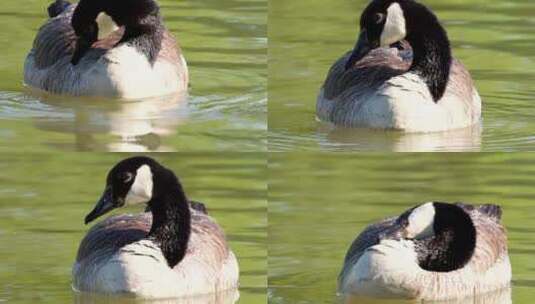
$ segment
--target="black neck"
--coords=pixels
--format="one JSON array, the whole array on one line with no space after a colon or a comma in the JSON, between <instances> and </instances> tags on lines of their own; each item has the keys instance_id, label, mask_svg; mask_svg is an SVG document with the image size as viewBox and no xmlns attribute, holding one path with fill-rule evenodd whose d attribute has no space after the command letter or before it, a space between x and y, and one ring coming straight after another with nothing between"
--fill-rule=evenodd
<instances>
[{"instance_id":1,"label":"black neck","mask_svg":"<svg viewBox=\"0 0 535 304\"><path fill-rule=\"evenodd\" d=\"M410 70L421 76L426 83L435 102L438 102L444 94L448 83L452 59L451 55L450 44L446 32L439 22L437 18L432 12L422 5L417 3L410 3L411 8L405 9L407 22L408 34L406 38L413 50L414 55L412 64Z\"/></svg>"},{"instance_id":2,"label":"black neck","mask_svg":"<svg viewBox=\"0 0 535 304\"><path fill-rule=\"evenodd\" d=\"M83 0L78 3L73 13L71 20L71 24L77 36L80 37L88 36L88 32L91 32L92 35L96 37L98 33L98 28L95 21L98 15L101 11L101 9L98 4L98 3L86 0Z\"/></svg>"},{"instance_id":3,"label":"black neck","mask_svg":"<svg viewBox=\"0 0 535 304\"><path fill-rule=\"evenodd\" d=\"M164 36L164 29L162 19L158 12L145 17L140 20L135 24L129 24L125 25L125 31L120 43L126 43L137 49L138 51L146 56L151 65L154 64L161 49Z\"/></svg>"},{"instance_id":4,"label":"black neck","mask_svg":"<svg viewBox=\"0 0 535 304\"><path fill-rule=\"evenodd\" d=\"M415 241L418 260L420 267L428 271L441 272L447 272L462 268L468 263L474 253L476 242L476 231L470 216L459 207L454 205L439 203L434 203L437 213L434 226L435 232L435 236L428 239Z\"/></svg>"},{"instance_id":5,"label":"black neck","mask_svg":"<svg viewBox=\"0 0 535 304\"><path fill-rule=\"evenodd\" d=\"M110 16L118 26L124 26L124 33L122 38L117 44L126 43L130 45L146 56L151 65L155 63L157 56L161 49L165 30L159 8L156 2L152 0L130 0L129 5L125 5L124 1L90 0L80 0L76 9L73 15L71 23L78 37L84 38L89 46L96 41L98 32L98 27L95 21L99 13L103 12Z\"/></svg>"},{"instance_id":6,"label":"black neck","mask_svg":"<svg viewBox=\"0 0 535 304\"><path fill-rule=\"evenodd\" d=\"M187 199L181 185L174 173L162 167L159 172L153 176L154 182L153 198L148 204L153 216L152 226L150 231L148 237L158 243L169 266L172 268L180 262L185 255L187 248L191 230L191 217Z\"/></svg>"}]
</instances>

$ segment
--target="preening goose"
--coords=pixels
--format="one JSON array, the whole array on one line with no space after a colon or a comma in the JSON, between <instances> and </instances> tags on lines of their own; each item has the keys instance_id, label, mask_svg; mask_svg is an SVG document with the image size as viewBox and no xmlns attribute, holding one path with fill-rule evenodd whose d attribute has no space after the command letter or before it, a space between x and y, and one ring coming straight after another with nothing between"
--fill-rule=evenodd
<instances>
[{"instance_id":1,"label":"preening goose","mask_svg":"<svg viewBox=\"0 0 535 304\"><path fill-rule=\"evenodd\" d=\"M152 159L145 157L133 157L120 162L109 172L104 193L95 207L85 218L86 224L115 208L135 204L147 204L147 212L141 214L113 216L99 223L92 228L81 242L73 269L73 288L80 291L112 294L123 293L145 298L163 298L182 297L219 292L237 287L239 272L236 257L227 245L223 231L212 218L207 215L203 204L188 201L183 189L175 174Z\"/></svg>"},{"instance_id":2,"label":"preening goose","mask_svg":"<svg viewBox=\"0 0 535 304\"><path fill-rule=\"evenodd\" d=\"M413 208L396 217L386 219L367 227L355 240L348 251L339 278L338 289L340 293L376 297L406 298L424 300L443 300L467 297L508 287L511 280L511 267L508 254L505 228L500 224L501 210L499 206L491 205L476 206L458 203L454 204L431 202Z\"/></svg>"},{"instance_id":3,"label":"preening goose","mask_svg":"<svg viewBox=\"0 0 535 304\"><path fill-rule=\"evenodd\" d=\"M70 4L64 0L57 0L49 8L50 19L41 27L34 41L32 49L26 58L24 70L24 80L28 86L53 93L80 96L100 96L130 99L167 95L186 91L188 83L188 72L185 60L173 36L164 26L156 0L82 0L77 4Z\"/></svg>"},{"instance_id":4,"label":"preening goose","mask_svg":"<svg viewBox=\"0 0 535 304\"><path fill-rule=\"evenodd\" d=\"M481 100L469 73L461 63L452 57L448 38L446 32L432 12L423 5L412 0L373 0L363 12L360 21L360 34L354 49L340 58L331 68L318 97L316 110L318 118L323 121L346 127L359 127L402 130L408 132L423 132L442 131L467 127L479 123L481 119Z\"/></svg>"}]
</instances>

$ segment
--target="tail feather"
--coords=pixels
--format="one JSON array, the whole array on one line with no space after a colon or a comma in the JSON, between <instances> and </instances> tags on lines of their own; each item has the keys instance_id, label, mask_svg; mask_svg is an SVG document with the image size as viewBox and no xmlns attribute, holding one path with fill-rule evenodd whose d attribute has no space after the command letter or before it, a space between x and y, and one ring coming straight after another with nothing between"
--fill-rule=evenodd
<instances>
[{"instance_id":1,"label":"tail feather","mask_svg":"<svg viewBox=\"0 0 535 304\"><path fill-rule=\"evenodd\" d=\"M502 210L500 206L491 204L476 205L472 205L459 202L455 204L461 207L462 208L467 212L471 213L476 212L492 219L496 222L499 223L501 220L502 214Z\"/></svg>"},{"instance_id":2,"label":"tail feather","mask_svg":"<svg viewBox=\"0 0 535 304\"><path fill-rule=\"evenodd\" d=\"M501 220L502 214L502 210L500 206L490 204L486 204L484 205L480 205L478 209L480 213L482 213L494 219L498 222Z\"/></svg>"},{"instance_id":3,"label":"tail feather","mask_svg":"<svg viewBox=\"0 0 535 304\"><path fill-rule=\"evenodd\" d=\"M197 201L190 201L190 204L191 208L205 214L208 214L207 208L206 208L205 204L202 203Z\"/></svg>"},{"instance_id":4,"label":"tail feather","mask_svg":"<svg viewBox=\"0 0 535 304\"><path fill-rule=\"evenodd\" d=\"M48 8L48 13L50 18L53 18L59 15L65 11L71 4L71 3L65 0L56 0L55 2L51 4Z\"/></svg>"}]
</instances>

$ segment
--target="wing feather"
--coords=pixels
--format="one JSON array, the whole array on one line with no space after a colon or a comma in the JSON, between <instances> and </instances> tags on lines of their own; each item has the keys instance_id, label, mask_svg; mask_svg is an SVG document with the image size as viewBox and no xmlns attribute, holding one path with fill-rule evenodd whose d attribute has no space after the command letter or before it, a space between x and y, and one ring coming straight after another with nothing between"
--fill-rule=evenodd
<instances>
[{"instance_id":1,"label":"wing feather","mask_svg":"<svg viewBox=\"0 0 535 304\"><path fill-rule=\"evenodd\" d=\"M81 268L85 266L94 265L103 259L107 259L126 245L145 239L150 230L152 222L152 215L149 211L141 214L113 216L93 226L81 242L78 252L76 260ZM203 212L191 208L192 216L191 222L192 226L192 231L186 254L187 258L195 258L199 263L216 268L224 264L231 254L224 232L218 224L209 216ZM181 262L174 267L174 271L180 271Z\"/></svg>"},{"instance_id":2,"label":"wing feather","mask_svg":"<svg viewBox=\"0 0 535 304\"><path fill-rule=\"evenodd\" d=\"M500 222L501 214L501 208L496 205L492 205L488 204L476 206L458 203L471 217L477 231L476 244L476 248L469 264L479 272L483 272L489 269L508 255L507 248L507 241L506 230Z\"/></svg>"}]
</instances>

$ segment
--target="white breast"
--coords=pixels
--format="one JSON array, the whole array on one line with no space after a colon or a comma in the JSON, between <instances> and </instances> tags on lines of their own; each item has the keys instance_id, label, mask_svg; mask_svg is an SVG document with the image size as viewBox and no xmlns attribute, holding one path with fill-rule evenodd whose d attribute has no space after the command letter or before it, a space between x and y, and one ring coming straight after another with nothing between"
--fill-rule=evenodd
<instances>
[{"instance_id":1,"label":"white breast","mask_svg":"<svg viewBox=\"0 0 535 304\"><path fill-rule=\"evenodd\" d=\"M353 266L350 272L341 280L339 288L341 292L377 297L408 297L411 292L414 280L422 271L416 262L416 256L412 242L406 241L400 241L386 240L368 249L364 253Z\"/></svg>"},{"instance_id":2,"label":"white breast","mask_svg":"<svg viewBox=\"0 0 535 304\"><path fill-rule=\"evenodd\" d=\"M459 270L448 272L431 272L421 269L418 265L413 243L405 240L400 241L384 240L379 244L371 247L365 252L340 281L339 290L344 293L375 297L406 298L429 300L440 300L464 297L488 292L507 287L511 278L511 268L508 256L504 257L484 273L476 271L471 265L474 261Z\"/></svg>"},{"instance_id":3,"label":"white breast","mask_svg":"<svg viewBox=\"0 0 535 304\"><path fill-rule=\"evenodd\" d=\"M322 90L318 99L319 117L324 120L333 120L334 124L352 127L361 127L381 129L394 129L409 132L433 132L464 128L479 123L481 110L481 102L477 92L474 88L472 100L465 101L460 99L455 95L446 93L438 103L434 102L427 86L419 76L413 73L406 73L399 76L391 78L375 91L370 91L367 95L360 91L362 87L357 87L353 90L349 90L338 96L336 100L329 100L324 98ZM330 119L330 113L334 111L339 114ZM343 111L335 108L344 107Z\"/></svg>"},{"instance_id":4,"label":"white breast","mask_svg":"<svg viewBox=\"0 0 535 304\"><path fill-rule=\"evenodd\" d=\"M479 122L480 104L479 97L476 90L474 90L474 96L479 102L466 101L462 100L446 91L442 99L437 102L434 102L428 88L422 79L417 75L413 73L405 73L388 81L382 86L377 94L378 99L384 98L392 109L394 128L408 131L419 132L427 132L442 131L467 127ZM479 104L479 110L473 106Z\"/></svg>"},{"instance_id":5,"label":"white breast","mask_svg":"<svg viewBox=\"0 0 535 304\"><path fill-rule=\"evenodd\" d=\"M332 100L326 99L322 89L318 98L317 111L318 117L322 120L332 122L337 125L348 127L357 127L377 129L389 129L402 130L406 132L435 132L466 128L480 122L481 112L481 100L476 89L472 87L472 95L466 96L457 93L455 87L448 87L442 99L435 103L425 82L416 74L409 72L392 78L379 87L366 89L361 86L356 86L348 89Z\"/></svg>"},{"instance_id":6,"label":"white breast","mask_svg":"<svg viewBox=\"0 0 535 304\"><path fill-rule=\"evenodd\" d=\"M114 96L129 99L141 98L168 95L187 89L187 79L181 79L188 76L181 76L176 65L170 63L164 60L157 60L153 66L149 62L146 56L142 54L134 48L127 45L122 45L110 50L106 55L91 66L85 65L80 65L80 91L78 95L109 96ZM181 57L182 62L186 61Z\"/></svg>"},{"instance_id":7,"label":"white breast","mask_svg":"<svg viewBox=\"0 0 535 304\"><path fill-rule=\"evenodd\" d=\"M77 96L88 96L111 97L126 99L136 99L171 95L187 91L188 79L188 73L184 57L180 55L180 64L171 63L165 60L157 60L154 65L150 64L146 56L128 45L123 45L112 49L105 55L98 60L83 59L76 67L71 65L69 56L64 57L48 68L40 69L35 66L33 55L30 53L25 62L25 84L37 89L42 89L46 86L48 91L57 94L65 94Z\"/></svg>"},{"instance_id":8,"label":"white breast","mask_svg":"<svg viewBox=\"0 0 535 304\"><path fill-rule=\"evenodd\" d=\"M152 241L143 240L124 247L110 258L105 264L101 265L95 274L94 285L90 290L100 293L127 293L134 294L139 297L150 298L160 298L185 297L210 293L217 293L237 287L239 272L236 257L232 254L223 266L212 268L205 264L193 254L187 254L174 270L169 268L164 257L159 249Z\"/></svg>"}]
</instances>

